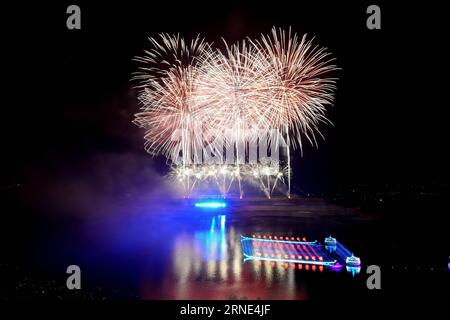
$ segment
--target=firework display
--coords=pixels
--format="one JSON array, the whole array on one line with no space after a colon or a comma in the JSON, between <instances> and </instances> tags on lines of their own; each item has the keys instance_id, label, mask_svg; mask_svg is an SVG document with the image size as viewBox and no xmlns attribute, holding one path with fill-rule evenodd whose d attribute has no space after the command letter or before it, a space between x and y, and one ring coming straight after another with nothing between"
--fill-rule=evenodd
<instances>
[{"instance_id":1,"label":"firework display","mask_svg":"<svg viewBox=\"0 0 450 320\"><path fill-rule=\"evenodd\" d=\"M224 197L236 186L241 198L244 194L243 184L257 185L269 199L276 189L290 197L291 163L291 149L301 148L304 140L317 146L316 134L323 138L320 132L320 123L330 123L325 114L327 106L333 103L336 79L329 75L337 68L326 49L317 46L305 35L301 38L294 33L273 28L271 34L255 40L247 39L231 46L223 40L223 49L216 48L199 37L189 42L178 36L163 34L157 39L150 37L151 49L135 59L141 64L133 79L137 81L141 111L135 115L134 123L145 129L145 149L153 155L165 155L172 166L170 176L183 186L185 196L189 196L202 185L213 184Z\"/></svg>"}]
</instances>

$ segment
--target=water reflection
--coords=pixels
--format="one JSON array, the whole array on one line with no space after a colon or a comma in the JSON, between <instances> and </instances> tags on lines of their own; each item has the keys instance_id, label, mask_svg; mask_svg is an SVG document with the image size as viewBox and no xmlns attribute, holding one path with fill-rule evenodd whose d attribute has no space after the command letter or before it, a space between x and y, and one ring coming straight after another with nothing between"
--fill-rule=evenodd
<instances>
[{"instance_id":1,"label":"water reflection","mask_svg":"<svg viewBox=\"0 0 450 320\"><path fill-rule=\"evenodd\" d=\"M296 275L297 269L295 265L286 264L269 261L248 261L244 263L240 238L241 234L233 225L227 226L227 215L214 215L205 220L202 227L191 233L186 232L178 234L175 239L173 254L173 268L176 286L175 291L175 298L182 299L193 296L193 291L199 290L199 298L218 298L227 299L231 298L266 299L286 299L305 298L305 292L297 287Z\"/></svg>"},{"instance_id":2,"label":"water reflection","mask_svg":"<svg viewBox=\"0 0 450 320\"><path fill-rule=\"evenodd\" d=\"M174 251L174 266L175 276L182 282L189 278L196 278L206 276L205 278L220 281L225 281L231 277L235 280L239 280L241 276L242 265L241 250L239 242L235 241L236 233L233 227L227 229L226 224L226 215L215 215L210 218L207 228L200 229L191 234L186 233L180 234L176 237Z\"/></svg>"},{"instance_id":3,"label":"water reflection","mask_svg":"<svg viewBox=\"0 0 450 320\"><path fill-rule=\"evenodd\" d=\"M249 201L217 210L205 210L183 203L130 206L122 204L115 212L90 218L77 225L73 234L68 237L63 233L49 235L36 252L37 259L32 259L52 266L56 272L60 272L61 263L78 263L91 277L92 285L108 288L113 287L143 299L299 299L311 297L328 297L330 291L358 292L352 284L358 284L363 277L354 270L355 280L345 271L345 261L330 268L325 266L279 261L263 261L251 260L244 262L243 252L240 237L258 234L289 236L292 241L292 235L308 236L311 240L320 239L329 229L338 235L346 235L344 242L361 255L360 248L354 247L356 236L349 236L347 212L334 209L332 213L325 204L308 202L302 198L301 201L290 200L287 205L264 201ZM303 246L294 253L294 260L301 260L298 255L318 258L308 246L304 251ZM324 249L328 254L337 251L338 247ZM351 255L346 251L342 251L344 256ZM326 272L338 269L342 272Z\"/></svg>"},{"instance_id":4,"label":"water reflection","mask_svg":"<svg viewBox=\"0 0 450 320\"><path fill-rule=\"evenodd\" d=\"M275 261L260 259L244 260L241 234L252 234L254 229L242 226L228 216L223 214L195 216L195 220L187 220L177 226L172 239L170 252L172 257L169 261L169 276L164 277L162 285L155 285L160 286L159 291L148 295L152 298L157 297L172 299L296 299L305 299L309 281L317 285L321 282L319 274L332 270L335 266L329 267L322 264L327 262L322 253L328 252L329 248L317 246L311 249L301 247L304 256L316 257L307 263L294 263L287 261ZM354 275L360 271L353 269L347 269ZM342 270L344 266L336 264L336 270ZM336 272L329 275L337 276Z\"/></svg>"},{"instance_id":5,"label":"water reflection","mask_svg":"<svg viewBox=\"0 0 450 320\"><path fill-rule=\"evenodd\" d=\"M222 261L226 260L227 248L226 233L225 235L226 215L218 215L212 217L209 230L205 231L204 230L195 232L194 235L196 248L201 254L204 259L210 261Z\"/></svg>"}]
</instances>

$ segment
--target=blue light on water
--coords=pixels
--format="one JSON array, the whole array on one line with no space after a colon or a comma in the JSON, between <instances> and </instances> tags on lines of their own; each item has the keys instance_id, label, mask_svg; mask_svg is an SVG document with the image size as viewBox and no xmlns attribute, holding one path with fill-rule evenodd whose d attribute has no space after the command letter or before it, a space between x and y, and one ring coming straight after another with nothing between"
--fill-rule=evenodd
<instances>
[{"instance_id":1,"label":"blue light on water","mask_svg":"<svg viewBox=\"0 0 450 320\"><path fill-rule=\"evenodd\" d=\"M216 201L203 201L197 202L195 203L195 207L200 208L208 208L213 209L224 208L226 207L226 203L225 202L214 200Z\"/></svg>"},{"instance_id":2,"label":"blue light on water","mask_svg":"<svg viewBox=\"0 0 450 320\"><path fill-rule=\"evenodd\" d=\"M226 225L226 215L216 215L211 218L209 230L203 230L195 232L196 248L205 260L210 261L223 261L227 256L227 248Z\"/></svg>"},{"instance_id":3,"label":"blue light on water","mask_svg":"<svg viewBox=\"0 0 450 320\"><path fill-rule=\"evenodd\" d=\"M211 222L210 231L212 233L214 233L215 229L215 217L213 217Z\"/></svg>"},{"instance_id":4,"label":"blue light on water","mask_svg":"<svg viewBox=\"0 0 450 320\"><path fill-rule=\"evenodd\" d=\"M221 232L224 232L225 229L226 217L225 215L218 216L220 217L220 228Z\"/></svg>"}]
</instances>

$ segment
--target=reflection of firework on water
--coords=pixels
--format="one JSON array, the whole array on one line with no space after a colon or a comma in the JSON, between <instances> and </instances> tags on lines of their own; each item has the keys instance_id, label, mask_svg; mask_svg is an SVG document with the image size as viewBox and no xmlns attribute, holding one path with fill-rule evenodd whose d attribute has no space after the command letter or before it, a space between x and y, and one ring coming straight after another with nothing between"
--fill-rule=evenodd
<instances>
[{"instance_id":1,"label":"reflection of firework on water","mask_svg":"<svg viewBox=\"0 0 450 320\"><path fill-rule=\"evenodd\" d=\"M138 81L139 97L142 104L141 112L137 114L134 122L145 129L146 150L153 154L163 154L172 161L172 176L183 185L186 195L190 195L199 184L207 182L216 184L222 195L226 195L235 182L239 187L239 195L243 195L242 185L243 181L254 181L269 198L280 184L287 184L287 195L290 196L290 148L302 147L302 137L316 146L320 123L329 122L325 116L326 106L332 104L336 78L328 77L329 73L337 69L325 49L316 46L304 36L300 39L296 34L273 29L271 36L263 36L258 40L247 40L231 46L224 42L224 50L215 49L198 37L188 43L178 36L161 35L160 40L150 39L152 48L136 59L142 66L133 78ZM284 161L266 159L268 144L273 149L284 149ZM250 145L259 150L259 154L251 156ZM268 137L266 142L260 137ZM275 129L278 134L271 134Z\"/></svg>"}]
</instances>

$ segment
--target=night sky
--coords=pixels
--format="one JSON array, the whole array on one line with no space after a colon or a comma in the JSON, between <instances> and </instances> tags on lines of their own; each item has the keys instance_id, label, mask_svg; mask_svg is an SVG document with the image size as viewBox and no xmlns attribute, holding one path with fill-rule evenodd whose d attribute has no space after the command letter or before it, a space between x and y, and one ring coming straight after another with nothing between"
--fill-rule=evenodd
<instances>
[{"instance_id":1,"label":"night sky","mask_svg":"<svg viewBox=\"0 0 450 320\"><path fill-rule=\"evenodd\" d=\"M391 282L383 274L383 284L398 284L401 294L428 296L437 287L436 295L449 294L440 269L447 271L448 233L445 215L449 211L448 100L448 16L441 3L402 1L395 4L378 1L278 1L259 2L210 1L205 4L188 0L179 5L172 1L35 1L27 3L21 0L1 5L0 27L2 91L0 197L0 298L12 294L20 297L15 281L22 278L60 281L66 295L64 270L68 264L92 260L91 285L103 277L113 286L117 284L116 274L137 278L141 259L149 257L154 270L146 276L161 279L162 266L156 244L192 224L190 211L178 206L171 219L148 225L146 219L160 214L156 208L162 198L170 204L181 204L169 197L174 194L167 180L168 166L164 157L152 157L144 151L144 131L131 123L140 108L130 75L139 67L132 59L150 46L147 37L156 37L160 32L178 33L189 39L201 34L216 45L223 38L229 43L266 34L275 26L316 37L314 43L329 49L339 66L335 104L327 114L334 126L321 126L326 141L319 140L319 148L305 146L302 158L299 151L293 152L293 193L322 197L326 200L300 198L298 212L307 212L304 224L281 219L283 207L266 201L268 220L259 219L259 208L237 222L249 225L249 235L254 219L256 228L276 228L290 230L292 225L309 233L309 221L315 221L323 234L333 225L362 249L377 264L430 267L433 262L438 272L423 273L418 281L409 279L409 273L395 272ZM371 3L381 6L381 30L368 30L366 9ZM81 30L68 30L66 9L72 3L81 7ZM323 212L322 202L340 207L335 216ZM111 279L104 275L103 265L114 274ZM128 245L130 250L124 257L120 250ZM347 212L364 212L353 219ZM6 294L2 290L5 282L11 283ZM145 241L156 247L139 247ZM104 244L106 255L96 250ZM401 297L395 290L389 293L393 297ZM75 260L76 254L86 260Z\"/></svg>"},{"instance_id":2,"label":"night sky","mask_svg":"<svg viewBox=\"0 0 450 320\"><path fill-rule=\"evenodd\" d=\"M143 149L143 131L132 124L133 115L139 108L129 75L138 68L132 59L148 46L147 38L161 32L180 33L189 39L198 33L219 44L221 36L230 42L269 32L272 26L291 28L299 34L307 33L316 37L316 44L330 48L339 67L336 100L328 115L335 125L322 128L327 141L319 141L319 149L305 147L303 159L296 153L293 167L295 184L303 190L327 191L351 185L410 184L448 181L447 128L447 87L443 80L448 70L444 10L434 6L425 7L406 2L394 6L374 1L358 4L342 0L340 4L298 0L291 3L280 1L242 5L229 2L202 4L188 1L181 5L167 1L109 2L75 1L51 4L38 3L6 5L2 10L2 53L3 89L1 186L22 183L38 192L53 180L80 181L90 186L105 182L114 184L114 177L129 180L122 187L137 184L145 185L148 171L166 174L165 159L152 159ZM73 2L81 6L82 26L80 31L66 29L66 7ZM380 4L382 15L382 30L366 29L366 7L373 3Z\"/></svg>"}]
</instances>

